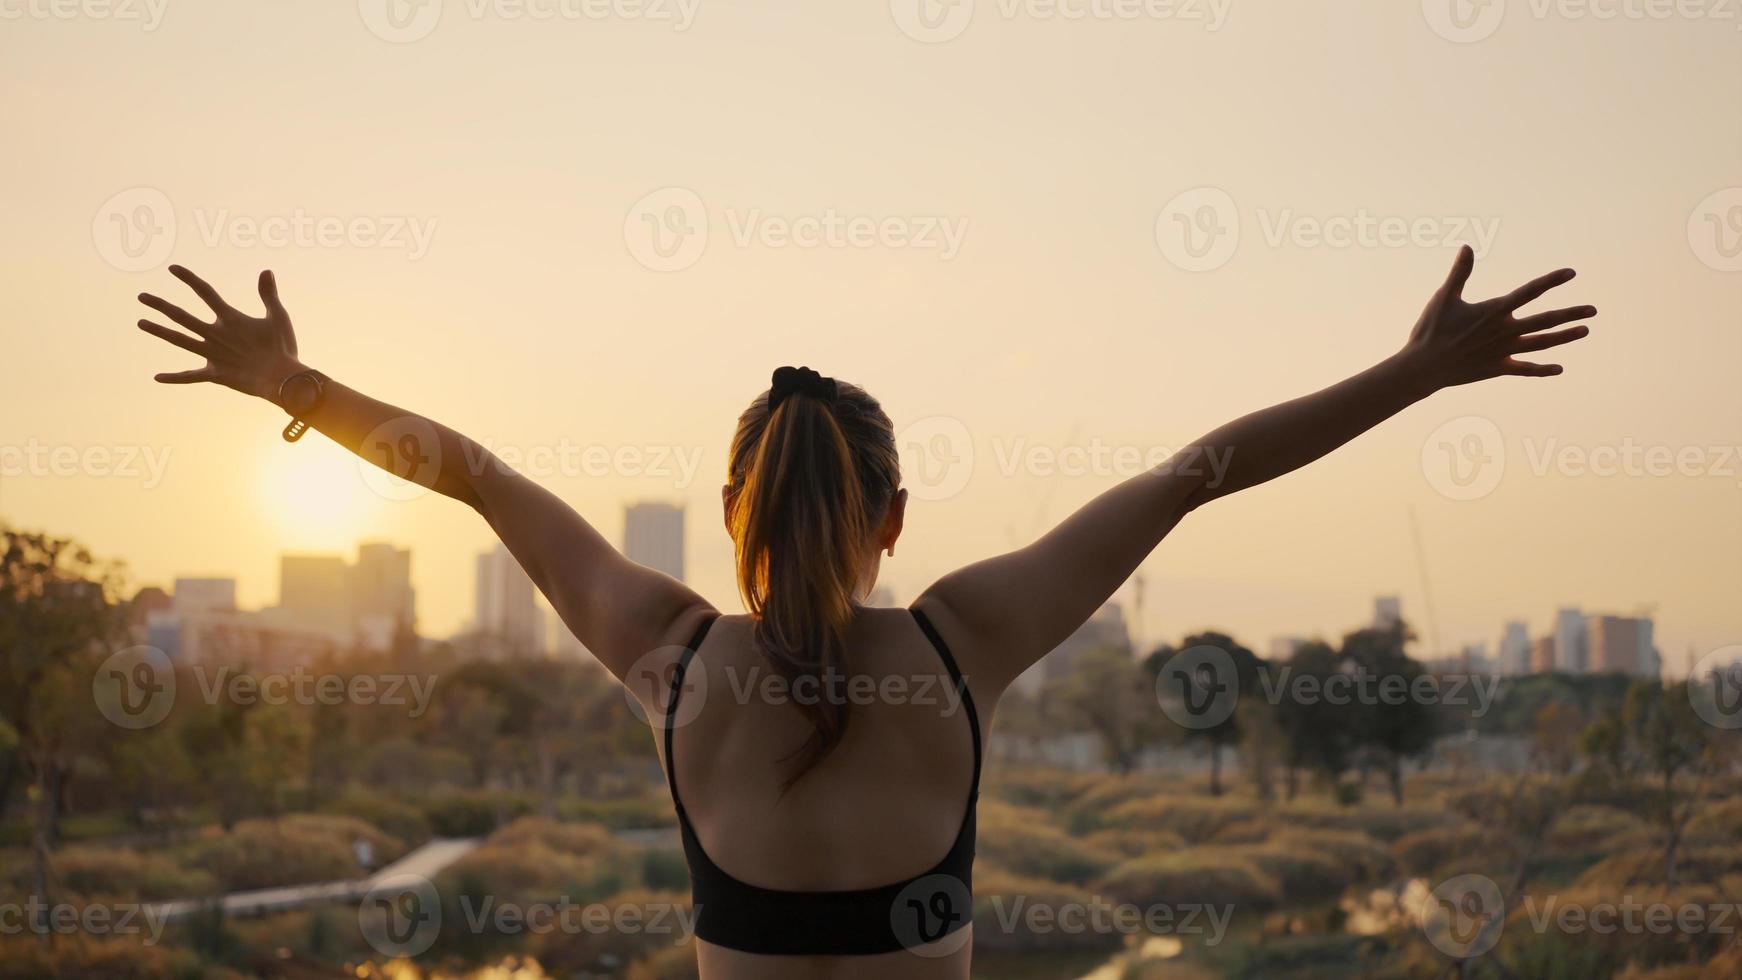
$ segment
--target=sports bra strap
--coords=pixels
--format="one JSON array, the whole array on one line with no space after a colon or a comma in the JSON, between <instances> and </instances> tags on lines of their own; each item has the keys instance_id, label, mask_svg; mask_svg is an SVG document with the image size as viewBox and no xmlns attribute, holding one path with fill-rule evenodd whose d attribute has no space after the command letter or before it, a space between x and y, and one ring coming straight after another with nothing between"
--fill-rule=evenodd
<instances>
[{"instance_id":1,"label":"sports bra strap","mask_svg":"<svg viewBox=\"0 0 1742 980\"><path fill-rule=\"evenodd\" d=\"M948 646L925 614L916 607L910 607L910 611L920 628L939 654L960 697L970 723L973 753L973 772L972 795L977 798L981 780L983 754L981 731L977 710L966 680Z\"/></svg>"},{"instance_id":2,"label":"sports bra strap","mask_svg":"<svg viewBox=\"0 0 1742 980\"><path fill-rule=\"evenodd\" d=\"M680 697L684 688L686 674L692 659L718 617L713 615L702 622L691 640L684 649L674 669L664 717L662 721L664 732L665 766L668 778L668 783L675 807L681 812L683 807L678 795L673 748L674 721Z\"/></svg>"}]
</instances>

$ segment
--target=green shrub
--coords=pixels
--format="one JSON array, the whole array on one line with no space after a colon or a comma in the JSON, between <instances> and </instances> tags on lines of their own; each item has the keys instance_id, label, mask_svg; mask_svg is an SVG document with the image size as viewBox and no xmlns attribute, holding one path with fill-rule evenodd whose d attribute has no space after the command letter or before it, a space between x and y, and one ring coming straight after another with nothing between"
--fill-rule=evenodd
<instances>
[{"instance_id":1,"label":"green shrub","mask_svg":"<svg viewBox=\"0 0 1742 980\"><path fill-rule=\"evenodd\" d=\"M1116 806L1105 814L1104 825L1112 827L1126 827L1157 828L1172 831L1191 842L1205 842L1230 825L1254 820L1259 815L1251 803L1229 798L1170 796L1156 796L1129 800Z\"/></svg>"},{"instance_id":2,"label":"green shrub","mask_svg":"<svg viewBox=\"0 0 1742 980\"><path fill-rule=\"evenodd\" d=\"M1117 866L1099 883L1099 890L1119 900L1143 905L1162 904L1177 906L1192 904L1232 905L1243 911L1273 907L1282 901L1283 893L1280 883L1248 857L1220 849L1204 849L1130 860Z\"/></svg>"},{"instance_id":3,"label":"green shrub","mask_svg":"<svg viewBox=\"0 0 1742 980\"><path fill-rule=\"evenodd\" d=\"M207 872L183 867L167 854L138 852L126 849L74 846L54 852L50 860L54 875L63 887L78 897L101 897L120 900L156 901L202 897L217 890L217 880Z\"/></svg>"},{"instance_id":4,"label":"green shrub","mask_svg":"<svg viewBox=\"0 0 1742 980\"><path fill-rule=\"evenodd\" d=\"M499 827L536 810L534 798L527 794L480 790L444 794L428 799L421 804L423 815L435 834L446 837L469 837L486 836Z\"/></svg>"},{"instance_id":5,"label":"green shrub","mask_svg":"<svg viewBox=\"0 0 1742 980\"><path fill-rule=\"evenodd\" d=\"M1016 807L994 801L983 801L979 809L977 851L980 856L1019 875L1056 881L1083 884L1100 876L1121 860L1121 855L1099 850L1084 842L1072 838L1048 823L1046 813L1033 809Z\"/></svg>"},{"instance_id":6,"label":"green shrub","mask_svg":"<svg viewBox=\"0 0 1742 980\"><path fill-rule=\"evenodd\" d=\"M357 818L398 839L408 847L418 847L431 837L430 823L417 807L384 794L364 789L354 789L323 807L325 813Z\"/></svg>"},{"instance_id":7,"label":"green shrub","mask_svg":"<svg viewBox=\"0 0 1742 980\"><path fill-rule=\"evenodd\" d=\"M1086 910L1093 905L1110 905L1091 892L1056 882L1015 874L990 864L976 871L974 903L974 944L976 953L1059 952L1118 949L1123 943L1122 932L1075 927L1074 920L1059 921L1060 911L1071 907Z\"/></svg>"}]
</instances>

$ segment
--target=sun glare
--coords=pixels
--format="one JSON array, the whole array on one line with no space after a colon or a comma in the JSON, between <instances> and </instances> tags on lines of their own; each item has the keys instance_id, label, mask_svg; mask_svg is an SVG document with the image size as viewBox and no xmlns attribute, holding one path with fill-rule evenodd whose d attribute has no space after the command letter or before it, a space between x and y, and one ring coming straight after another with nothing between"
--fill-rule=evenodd
<instances>
[{"instance_id":1,"label":"sun glare","mask_svg":"<svg viewBox=\"0 0 1742 980\"><path fill-rule=\"evenodd\" d=\"M365 480L356 461L326 447L288 445L274 451L263 462L262 503L285 548L347 552L362 536L382 500Z\"/></svg>"}]
</instances>

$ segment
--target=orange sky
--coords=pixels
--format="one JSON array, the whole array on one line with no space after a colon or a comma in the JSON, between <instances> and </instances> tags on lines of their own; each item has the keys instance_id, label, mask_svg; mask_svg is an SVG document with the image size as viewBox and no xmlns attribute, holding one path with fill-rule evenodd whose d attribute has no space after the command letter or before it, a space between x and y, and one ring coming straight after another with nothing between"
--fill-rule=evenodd
<instances>
[{"instance_id":1,"label":"orange sky","mask_svg":"<svg viewBox=\"0 0 1742 980\"><path fill-rule=\"evenodd\" d=\"M928 445L974 460L918 499L888 578L903 599L946 570L1024 540L1128 471L1120 461L1181 444L1234 415L1337 381L1397 347L1463 240L1483 248L1472 289L1491 293L1563 264L1582 270L1566 297L1604 312L1554 383L1503 382L1440 394L1312 469L1194 515L1145 567L1144 639L1220 625L1262 650L1272 635L1336 633L1365 619L1374 593L1397 592L1414 620L1425 606L1408 513L1420 523L1442 647L1496 638L1507 617L1545 633L1558 605L1624 613L1654 603L1668 661L1742 640L1742 120L1742 32L1722 18L1591 17L1550 5L1494 4L1463 21L1424 3L1198 4L1179 8L1068 0L1061 7L1003 0L918 9L907 0L851 5L534 5L542 20L490 0L446 0L385 20L387 0L322 5L174 0L65 8L0 0L0 126L15 139L0 165L8 202L0 294L8 383L0 393L0 519L78 536L152 584L183 574L236 574L246 605L274 600L280 551L347 550L360 538L412 546L423 628L439 636L469 615L471 557L489 531L459 504L383 497L324 439L282 445L276 411L223 390L155 387L151 373L194 365L132 328L140 289L182 295L161 265L182 261L244 300L260 267L274 267L311 366L517 453L612 537L625 502L644 497L690 501L693 580L719 604L736 606L716 496L733 419L777 364L804 363L869 387L908 433L911 479Z\"/></svg>"}]
</instances>

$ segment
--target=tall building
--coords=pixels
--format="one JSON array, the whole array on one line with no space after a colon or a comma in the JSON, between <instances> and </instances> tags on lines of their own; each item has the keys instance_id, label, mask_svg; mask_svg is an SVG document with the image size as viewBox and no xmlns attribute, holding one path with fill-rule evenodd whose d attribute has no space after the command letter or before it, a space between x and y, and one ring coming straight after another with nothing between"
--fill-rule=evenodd
<instances>
[{"instance_id":1,"label":"tall building","mask_svg":"<svg viewBox=\"0 0 1742 980\"><path fill-rule=\"evenodd\" d=\"M1519 675L1532 672L1531 663L1531 643L1528 633L1527 625L1521 621L1514 620L1506 623L1497 653L1498 669L1500 673Z\"/></svg>"},{"instance_id":2,"label":"tall building","mask_svg":"<svg viewBox=\"0 0 1742 980\"><path fill-rule=\"evenodd\" d=\"M1569 607L1558 610L1554 631L1556 662L1557 669L1563 672L1578 674L1588 672L1585 617L1577 607Z\"/></svg>"},{"instance_id":3,"label":"tall building","mask_svg":"<svg viewBox=\"0 0 1742 980\"><path fill-rule=\"evenodd\" d=\"M351 614L359 632L368 638L365 646L375 649L385 649L391 645L394 634L415 631L415 592L410 582L411 552L385 543L359 544L357 562L349 569Z\"/></svg>"},{"instance_id":4,"label":"tall building","mask_svg":"<svg viewBox=\"0 0 1742 980\"><path fill-rule=\"evenodd\" d=\"M325 630L338 634L348 633L351 623L351 614L348 590L348 570L344 558L334 555L287 555L281 556L278 614L286 621L302 628Z\"/></svg>"},{"instance_id":5,"label":"tall building","mask_svg":"<svg viewBox=\"0 0 1742 980\"><path fill-rule=\"evenodd\" d=\"M625 511L623 551L630 560L664 573L679 581L684 581L684 508L680 505L652 502L643 502L628 506Z\"/></svg>"},{"instance_id":6,"label":"tall building","mask_svg":"<svg viewBox=\"0 0 1742 980\"><path fill-rule=\"evenodd\" d=\"M1641 677L1655 677L1661 671L1653 641L1654 625L1652 619L1601 615L1588 618L1586 638L1588 667L1592 673L1618 672Z\"/></svg>"},{"instance_id":7,"label":"tall building","mask_svg":"<svg viewBox=\"0 0 1742 980\"><path fill-rule=\"evenodd\" d=\"M504 545L498 543L492 551L482 553L477 557L473 631L501 645L501 653L520 656L542 656L544 652L544 615L537 602L535 586L525 571Z\"/></svg>"},{"instance_id":8,"label":"tall building","mask_svg":"<svg viewBox=\"0 0 1742 980\"><path fill-rule=\"evenodd\" d=\"M1401 601L1398 596L1377 596L1374 601L1374 612L1371 627L1378 630L1390 629L1402 622Z\"/></svg>"},{"instance_id":9,"label":"tall building","mask_svg":"<svg viewBox=\"0 0 1742 980\"><path fill-rule=\"evenodd\" d=\"M233 611L236 607L236 580L232 578L203 578L179 577L174 580L173 593L170 602L171 611L178 614Z\"/></svg>"},{"instance_id":10,"label":"tall building","mask_svg":"<svg viewBox=\"0 0 1742 980\"><path fill-rule=\"evenodd\" d=\"M1530 658L1530 669L1532 673L1551 673L1558 669L1556 645L1555 637L1551 635L1537 638L1532 644Z\"/></svg>"},{"instance_id":11,"label":"tall building","mask_svg":"<svg viewBox=\"0 0 1742 980\"><path fill-rule=\"evenodd\" d=\"M281 629L321 631L331 636L337 646L373 650L389 650L396 635L415 631L415 593L411 584L411 551L376 542L360 544L355 565L336 555L281 555L279 605L263 614Z\"/></svg>"}]
</instances>

